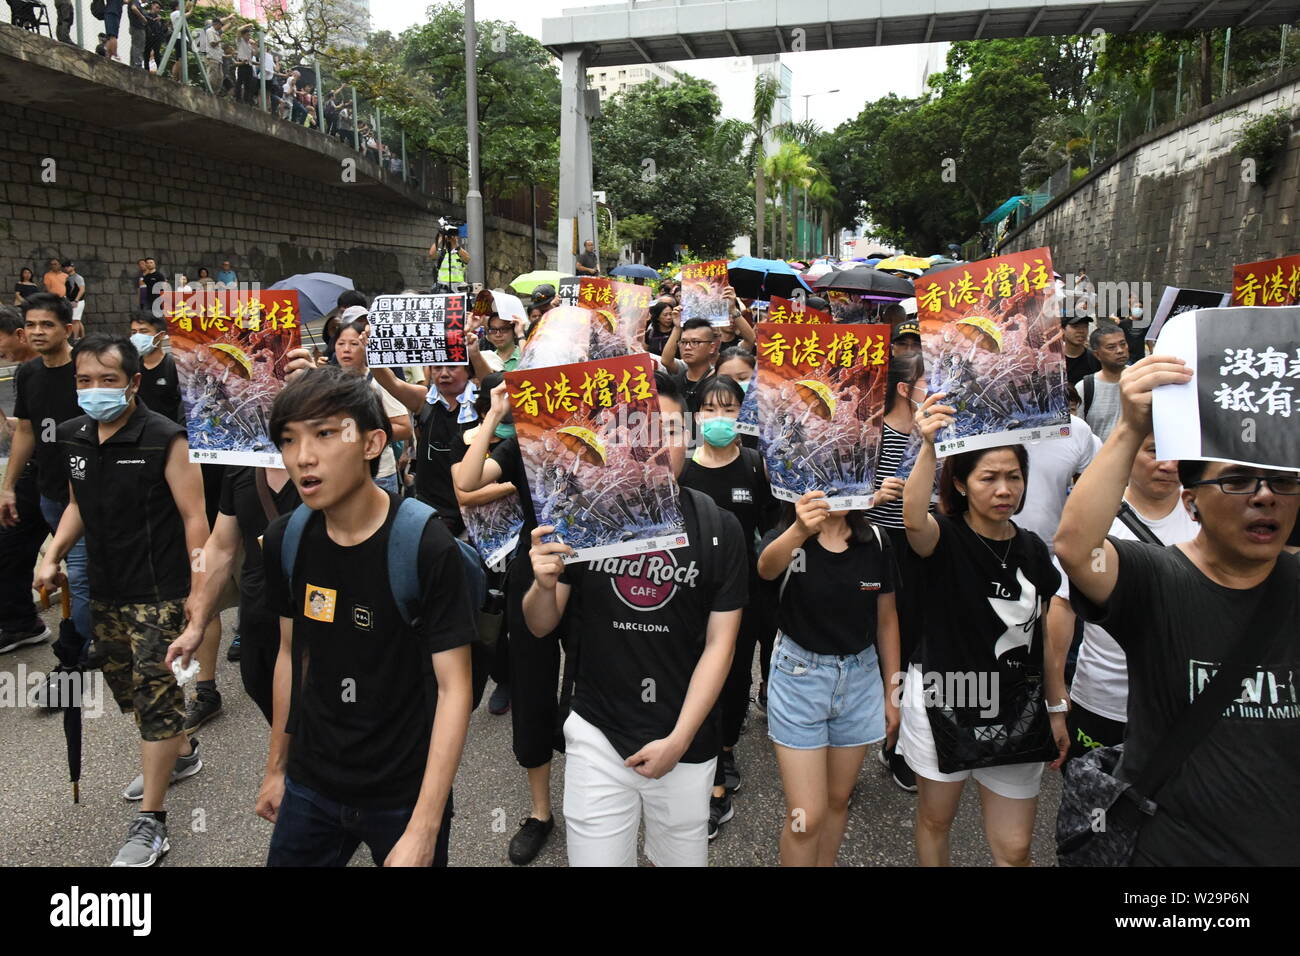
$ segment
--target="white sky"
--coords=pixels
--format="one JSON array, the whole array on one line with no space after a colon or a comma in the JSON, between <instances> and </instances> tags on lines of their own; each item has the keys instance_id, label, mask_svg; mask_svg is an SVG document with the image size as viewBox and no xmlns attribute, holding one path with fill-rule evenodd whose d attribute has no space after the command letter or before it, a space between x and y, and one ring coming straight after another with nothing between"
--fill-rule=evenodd
<instances>
[{"instance_id":1,"label":"white sky","mask_svg":"<svg viewBox=\"0 0 1300 956\"><path fill-rule=\"evenodd\" d=\"M808 102L808 116L826 130L857 115L863 105L894 92L901 96L918 96L927 53L933 51L935 64L941 67L946 43L783 54L780 60L792 70L794 120L804 119L804 96L838 88L839 92L813 96ZM724 115L749 121L752 117L753 74L748 66L737 70L728 59L675 61L670 66L714 83L722 100ZM513 21L520 31L540 40L542 19L559 16L564 9L598 5L592 0L476 0L476 19ZM373 29L396 33L425 20L423 0L370 0Z\"/></svg>"}]
</instances>

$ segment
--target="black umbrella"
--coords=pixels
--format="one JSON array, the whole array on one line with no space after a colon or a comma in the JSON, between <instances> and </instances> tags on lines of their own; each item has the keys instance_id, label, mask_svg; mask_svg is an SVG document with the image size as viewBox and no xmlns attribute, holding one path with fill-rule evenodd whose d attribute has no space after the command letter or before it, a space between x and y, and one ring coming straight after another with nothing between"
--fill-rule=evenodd
<instances>
[{"instance_id":1,"label":"black umbrella","mask_svg":"<svg viewBox=\"0 0 1300 956\"><path fill-rule=\"evenodd\" d=\"M932 276L937 273L960 266L965 266L971 264L963 260L961 261L943 261L937 262L924 272L926 276Z\"/></svg>"},{"instance_id":2,"label":"black umbrella","mask_svg":"<svg viewBox=\"0 0 1300 956\"><path fill-rule=\"evenodd\" d=\"M907 298L915 294L911 281L866 266L828 273L820 278L813 284L816 290L835 290L897 296Z\"/></svg>"},{"instance_id":3,"label":"black umbrella","mask_svg":"<svg viewBox=\"0 0 1300 956\"><path fill-rule=\"evenodd\" d=\"M82 705L84 682L80 675L85 672L87 654L90 642L81 636L70 616L70 588L66 582L62 589L62 618L59 629L59 635L52 648L59 662L47 685L47 705L63 710L63 727L66 741L69 770L74 803L79 803L79 782L81 774L82 740Z\"/></svg>"}]
</instances>

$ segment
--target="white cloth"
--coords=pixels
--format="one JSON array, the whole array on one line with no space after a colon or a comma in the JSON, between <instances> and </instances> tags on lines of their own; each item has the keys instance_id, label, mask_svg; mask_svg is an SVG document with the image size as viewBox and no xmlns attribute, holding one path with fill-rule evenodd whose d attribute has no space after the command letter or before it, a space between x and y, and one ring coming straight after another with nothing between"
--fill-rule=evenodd
<instances>
[{"instance_id":1,"label":"white cloth","mask_svg":"<svg viewBox=\"0 0 1300 956\"><path fill-rule=\"evenodd\" d=\"M1041 441L1026 445L1029 459L1029 474L1026 486L1024 508L1013 519L1018 526L1036 534L1044 541L1050 552L1054 553L1053 540L1074 476L1081 473L1090 464L1100 445L1087 422L1075 416L1070 417L1071 432L1068 437Z\"/></svg>"},{"instance_id":2,"label":"white cloth","mask_svg":"<svg viewBox=\"0 0 1300 956\"><path fill-rule=\"evenodd\" d=\"M1070 695L1072 700L1099 716L1123 723L1127 722L1128 677L1125 652L1101 625L1085 622ZM1180 499L1165 517L1153 520L1137 515L1155 536L1167 545L1182 543L1195 537L1199 528L1191 518ZM1123 540L1138 540L1123 522L1116 518L1108 533ZM1058 595L1068 599L1068 581L1063 577Z\"/></svg>"},{"instance_id":3,"label":"white cloth","mask_svg":"<svg viewBox=\"0 0 1300 956\"><path fill-rule=\"evenodd\" d=\"M642 814L645 818L645 854L656 867L708 866L708 818L716 758L702 763L680 763L658 780L645 777L629 767L600 730L572 711L564 724L566 748L563 806L569 866L637 866L637 836Z\"/></svg>"},{"instance_id":4,"label":"white cloth","mask_svg":"<svg viewBox=\"0 0 1300 956\"><path fill-rule=\"evenodd\" d=\"M399 418L410 415L408 409L377 382L372 378L369 383L380 399L384 414L388 419ZM383 479L396 473L396 461L392 448L389 446L384 449L380 457L379 469L375 477Z\"/></svg>"},{"instance_id":5,"label":"white cloth","mask_svg":"<svg viewBox=\"0 0 1300 956\"><path fill-rule=\"evenodd\" d=\"M938 756L925 708L920 667L914 664L909 667L904 683L900 716L900 729L897 749L904 757L909 767L920 777L940 782L962 782L973 777L977 782L996 794L1011 799L1034 799L1039 793L1044 762L1037 762L991 767L946 774L938 769Z\"/></svg>"},{"instance_id":6,"label":"white cloth","mask_svg":"<svg viewBox=\"0 0 1300 956\"><path fill-rule=\"evenodd\" d=\"M1100 440L1104 443L1118 421L1121 411L1120 388L1118 383L1108 383L1100 378L1100 373L1094 373L1079 381L1077 388L1080 396L1086 399L1085 387L1088 377L1094 378L1095 388L1092 403L1088 406L1085 417L1089 425Z\"/></svg>"}]
</instances>

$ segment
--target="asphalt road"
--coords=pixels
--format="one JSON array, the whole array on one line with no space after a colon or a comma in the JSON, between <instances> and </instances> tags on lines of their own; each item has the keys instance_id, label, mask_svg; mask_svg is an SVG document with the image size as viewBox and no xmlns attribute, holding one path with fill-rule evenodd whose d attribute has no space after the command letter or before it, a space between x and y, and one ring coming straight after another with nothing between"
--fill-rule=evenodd
<instances>
[{"instance_id":1,"label":"asphalt road","mask_svg":"<svg viewBox=\"0 0 1300 956\"><path fill-rule=\"evenodd\" d=\"M124 837L134 809L119 794L139 769L135 723L109 702L101 716L86 718L80 805L72 804L61 718L26 707L0 706L0 752L5 754L6 785L0 789L0 865L102 866L111 861ZM224 661L235 612L227 611L218 678L226 713L198 732L205 766L201 773L177 784L169 795L170 866L258 866L264 862L271 826L254 815L252 809L265 758L267 730L260 712L242 690L236 665ZM467 747L455 785L456 815L451 834L450 859L453 866L510 866L506 855L508 840L529 809L525 776L514 762L510 745L510 718L489 715L485 701L472 717ZM778 864L778 838L784 811L779 778L763 715L753 709L736 751L744 783L736 798L736 815L711 845L710 861L713 866L766 866ZM912 865L915 797L896 788L876 761L873 747L862 771L840 857L841 866ZM955 865L991 865L980 825L977 796L968 786L952 836L952 858ZM1053 864L1051 836L1060 790L1058 774L1046 771L1032 855L1036 865ZM0 656L0 681L14 681L33 670L46 671L54 660L47 644ZM562 802L563 756L553 763L557 828L533 866L565 866ZM363 846L352 863L372 865ZM45 612L51 627L57 624L56 610Z\"/></svg>"}]
</instances>

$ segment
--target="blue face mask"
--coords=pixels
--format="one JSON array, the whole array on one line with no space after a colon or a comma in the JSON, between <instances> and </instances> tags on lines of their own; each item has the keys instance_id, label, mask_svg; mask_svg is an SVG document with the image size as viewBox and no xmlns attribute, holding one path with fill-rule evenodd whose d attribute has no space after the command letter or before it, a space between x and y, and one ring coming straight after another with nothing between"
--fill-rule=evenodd
<instances>
[{"instance_id":1,"label":"blue face mask","mask_svg":"<svg viewBox=\"0 0 1300 956\"><path fill-rule=\"evenodd\" d=\"M494 436L503 440L516 437L516 430L514 424L508 423L501 423L494 427Z\"/></svg>"},{"instance_id":2,"label":"blue face mask","mask_svg":"<svg viewBox=\"0 0 1300 956\"><path fill-rule=\"evenodd\" d=\"M78 390L78 404L90 417L100 422L114 421L128 406L129 402L126 395L127 387L121 388L87 388Z\"/></svg>"},{"instance_id":3,"label":"blue face mask","mask_svg":"<svg viewBox=\"0 0 1300 956\"><path fill-rule=\"evenodd\" d=\"M706 442L715 447L725 447L731 444L736 439L735 420L727 417L717 417L704 420L700 422L700 431Z\"/></svg>"},{"instance_id":4,"label":"blue face mask","mask_svg":"<svg viewBox=\"0 0 1300 956\"><path fill-rule=\"evenodd\" d=\"M135 333L130 336L130 341L140 355L144 356L153 350L155 346L155 337L145 333Z\"/></svg>"},{"instance_id":5,"label":"blue face mask","mask_svg":"<svg viewBox=\"0 0 1300 956\"><path fill-rule=\"evenodd\" d=\"M752 383L753 379L747 379L742 381L738 381L737 383L741 388L743 393L748 391Z\"/></svg>"}]
</instances>

